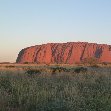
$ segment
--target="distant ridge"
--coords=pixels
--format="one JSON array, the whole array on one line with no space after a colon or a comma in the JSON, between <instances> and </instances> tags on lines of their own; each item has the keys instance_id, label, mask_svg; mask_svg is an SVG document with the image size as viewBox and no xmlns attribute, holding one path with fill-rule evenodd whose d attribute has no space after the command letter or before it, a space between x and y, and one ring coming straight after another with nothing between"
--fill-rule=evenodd
<instances>
[{"instance_id":1,"label":"distant ridge","mask_svg":"<svg viewBox=\"0 0 111 111\"><path fill-rule=\"evenodd\" d=\"M0 62L0 64L12 64L9 62Z\"/></svg>"},{"instance_id":2,"label":"distant ridge","mask_svg":"<svg viewBox=\"0 0 111 111\"><path fill-rule=\"evenodd\" d=\"M43 63L48 64L52 63L52 64L56 63L67 64L72 64L76 62L80 62L86 58L94 57L98 59L99 61L104 62L111 62L111 45L103 44L92 43L84 42L68 42L66 43L50 43L39 45L28 47L24 49L22 49L18 55L16 62L19 63L23 63L28 62L32 63L45 64Z\"/></svg>"}]
</instances>

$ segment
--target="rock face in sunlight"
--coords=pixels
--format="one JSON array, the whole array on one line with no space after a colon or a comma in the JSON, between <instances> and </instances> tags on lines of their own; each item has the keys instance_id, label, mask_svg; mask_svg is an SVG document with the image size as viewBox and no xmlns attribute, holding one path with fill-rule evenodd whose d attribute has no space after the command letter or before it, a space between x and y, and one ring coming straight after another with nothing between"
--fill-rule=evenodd
<instances>
[{"instance_id":1,"label":"rock face in sunlight","mask_svg":"<svg viewBox=\"0 0 111 111\"><path fill-rule=\"evenodd\" d=\"M80 62L86 58L94 57L101 61L102 62L111 62L111 45L101 44L92 43L84 42L70 42L66 43L51 43L40 45L38 45L26 48L21 50L16 61L18 63L26 63L24 62L45 64L43 63L47 64L54 63L71 64L78 62Z\"/></svg>"}]
</instances>

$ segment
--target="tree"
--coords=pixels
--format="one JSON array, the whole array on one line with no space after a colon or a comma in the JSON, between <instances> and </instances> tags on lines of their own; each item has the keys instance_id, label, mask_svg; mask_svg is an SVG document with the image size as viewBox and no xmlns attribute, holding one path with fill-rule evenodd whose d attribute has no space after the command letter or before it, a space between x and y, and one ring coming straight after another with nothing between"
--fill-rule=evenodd
<instances>
[{"instance_id":1,"label":"tree","mask_svg":"<svg viewBox=\"0 0 111 111\"><path fill-rule=\"evenodd\" d=\"M97 58L93 57L91 57L83 59L82 63L84 64L88 64L92 66L96 65L100 62L99 61Z\"/></svg>"}]
</instances>

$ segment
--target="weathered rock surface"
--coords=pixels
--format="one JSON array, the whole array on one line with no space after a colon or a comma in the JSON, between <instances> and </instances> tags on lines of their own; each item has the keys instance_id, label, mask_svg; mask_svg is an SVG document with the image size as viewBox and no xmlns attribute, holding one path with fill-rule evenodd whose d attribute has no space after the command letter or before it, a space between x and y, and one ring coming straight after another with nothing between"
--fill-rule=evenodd
<instances>
[{"instance_id":1,"label":"weathered rock surface","mask_svg":"<svg viewBox=\"0 0 111 111\"><path fill-rule=\"evenodd\" d=\"M31 63L47 63L45 64L54 63L59 63L66 64L64 63L71 64L72 64L76 62L81 62L83 59L91 57L95 57L99 59L102 62L111 62L111 45L104 44L100 44L84 42L70 42L66 43L51 43L40 45L38 45L26 48L21 50L16 61L18 63L30 62Z\"/></svg>"}]
</instances>

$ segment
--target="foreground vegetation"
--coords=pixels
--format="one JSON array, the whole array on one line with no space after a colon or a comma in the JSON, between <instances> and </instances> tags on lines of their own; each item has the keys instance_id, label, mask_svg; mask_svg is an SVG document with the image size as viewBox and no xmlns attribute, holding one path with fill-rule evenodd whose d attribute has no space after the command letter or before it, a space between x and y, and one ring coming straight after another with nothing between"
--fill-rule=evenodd
<instances>
[{"instance_id":1,"label":"foreground vegetation","mask_svg":"<svg viewBox=\"0 0 111 111\"><path fill-rule=\"evenodd\" d=\"M43 68L38 67L34 68L30 67L31 68L23 68L23 70L10 71L9 69L8 71L2 70L0 72L0 111L111 111L111 69L107 67L106 68L96 67L65 67L60 67L54 66L56 67L41 67Z\"/></svg>"}]
</instances>

